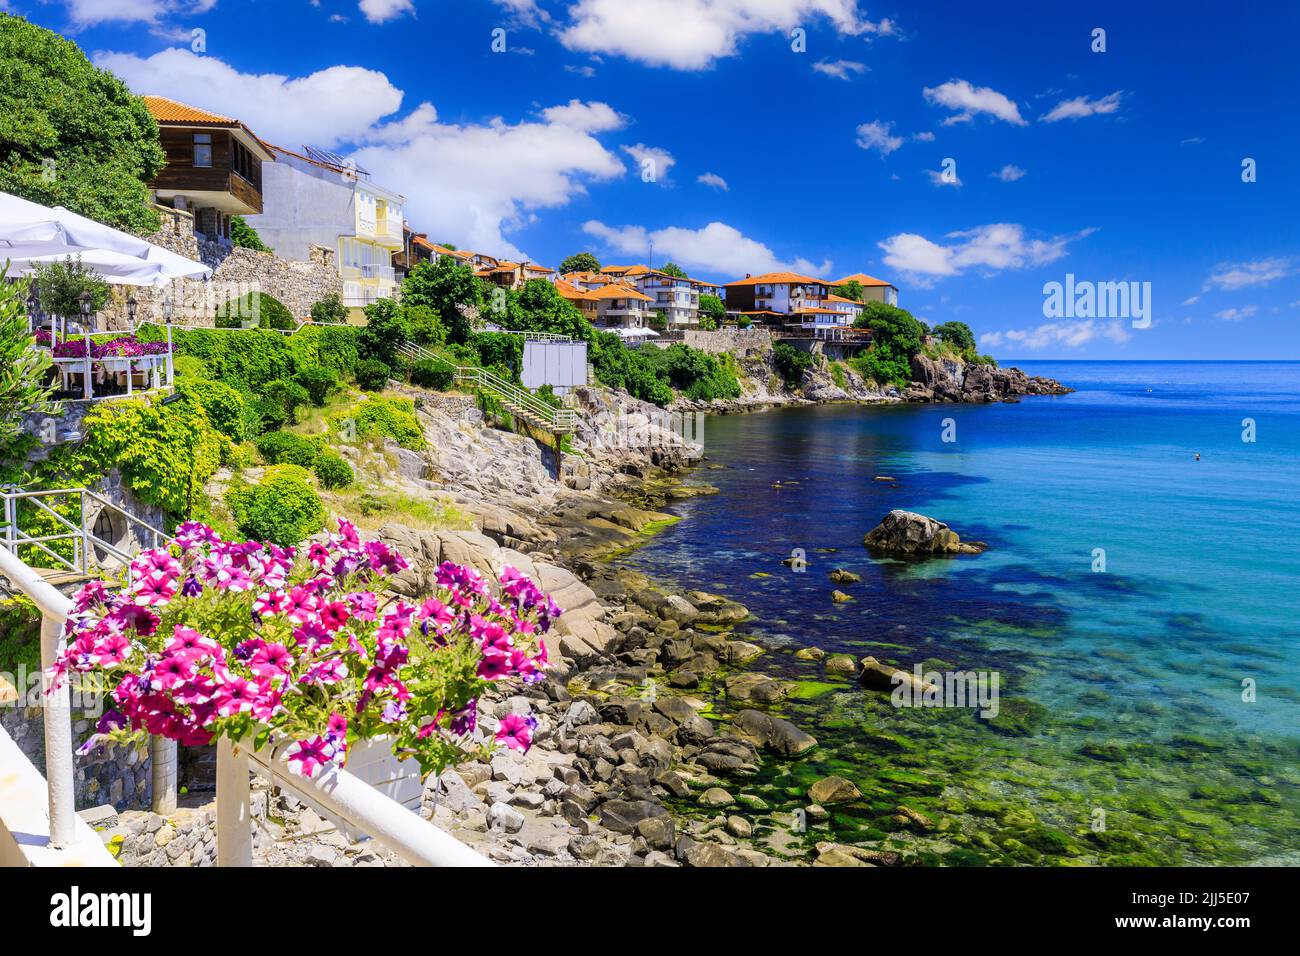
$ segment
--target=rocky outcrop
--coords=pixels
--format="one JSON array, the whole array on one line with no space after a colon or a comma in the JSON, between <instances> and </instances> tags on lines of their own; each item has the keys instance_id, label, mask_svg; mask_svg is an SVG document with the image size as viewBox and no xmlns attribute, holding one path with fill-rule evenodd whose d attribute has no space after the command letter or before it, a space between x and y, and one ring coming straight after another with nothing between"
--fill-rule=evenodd
<instances>
[{"instance_id":1,"label":"rocky outcrop","mask_svg":"<svg viewBox=\"0 0 1300 956\"><path fill-rule=\"evenodd\" d=\"M969 364L957 359L948 358L936 359L918 352L911 360L912 384L902 392L903 400L911 402L984 402L1003 401L1025 395L1062 395L1073 390L1050 378L1029 376L1017 368L1003 368L982 364Z\"/></svg>"},{"instance_id":2,"label":"rocky outcrop","mask_svg":"<svg viewBox=\"0 0 1300 956\"><path fill-rule=\"evenodd\" d=\"M963 542L958 534L941 521L913 512L897 509L888 513L881 522L864 537L864 546L876 553L905 556L973 554L982 552L987 546L981 542Z\"/></svg>"}]
</instances>

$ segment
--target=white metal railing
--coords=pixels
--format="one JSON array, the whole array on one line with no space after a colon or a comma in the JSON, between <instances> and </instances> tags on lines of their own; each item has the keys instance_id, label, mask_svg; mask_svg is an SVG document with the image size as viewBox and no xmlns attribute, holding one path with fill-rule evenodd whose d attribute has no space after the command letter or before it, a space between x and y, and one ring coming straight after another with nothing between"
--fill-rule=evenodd
<instances>
[{"instance_id":1,"label":"white metal railing","mask_svg":"<svg viewBox=\"0 0 1300 956\"><path fill-rule=\"evenodd\" d=\"M453 370L456 382L485 391L501 400L508 409L539 419L545 427L555 432L571 432L576 429L577 415L572 409L554 407L528 390L512 383L480 367L460 366L413 343L406 343L398 349L402 354L411 359L436 361Z\"/></svg>"},{"instance_id":2,"label":"white metal railing","mask_svg":"<svg viewBox=\"0 0 1300 956\"><path fill-rule=\"evenodd\" d=\"M40 552L56 563L56 567L88 575L102 563L97 552L112 556L125 566L134 555L95 534L88 520L88 502L99 503L97 515L107 510L147 536L149 547L157 547L173 540L170 536L87 488L27 490L13 484L0 487L0 500L3 504L3 524L0 528L0 545L17 555L20 548L27 547ZM22 528L23 503L30 505L32 516L39 515L52 522L57 531L34 534ZM74 522L56 510L58 503L76 500L78 520ZM72 557L68 557L51 546L64 541L72 543Z\"/></svg>"},{"instance_id":3,"label":"white metal railing","mask_svg":"<svg viewBox=\"0 0 1300 956\"><path fill-rule=\"evenodd\" d=\"M328 814L375 838L414 865L441 866L490 866L494 863L338 766L311 780L289 773L281 755L267 748L260 751L237 747L224 737L218 744L217 821L218 864L223 865L252 865L249 771L257 772L269 781L309 797ZM49 811L49 849L69 851L70 859L84 833L79 834L76 818L70 696L66 682L60 691L44 698L45 745ZM72 602L11 551L0 546L0 574L35 603L42 615L42 667L49 668L63 647L63 624L72 609Z\"/></svg>"}]
</instances>

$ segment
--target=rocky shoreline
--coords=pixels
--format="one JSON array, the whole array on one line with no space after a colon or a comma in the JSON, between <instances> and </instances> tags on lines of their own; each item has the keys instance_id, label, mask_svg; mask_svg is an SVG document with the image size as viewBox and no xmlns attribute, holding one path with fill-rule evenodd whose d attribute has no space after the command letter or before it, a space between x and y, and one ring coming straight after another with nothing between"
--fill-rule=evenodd
<instances>
[{"instance_id":1,"label":"rocky shoreline","mask_svg":"<svg viewBox=\"0 0 1300 956\"><path fill-rule=\"evenodd\" d=\"M430 448L419 454L388 446L398 465L388 480L394 490L449 501L472 518L473 530L420 530L395 521L370 530L410 558L411 568L393 581L393 591L411 597L427 591L437 563L450 559L494 576L508 563L531 575L566 610L556 626L548 679L480 704L480 728L488 736L506 712L531 712L539 722L531 752L499 751L489 763L470 763L427 780L421 810L435 823L498 862L517 865L706 866L823 865L895 865L900 854L832 843L808 844L745 783L766 761L793 761L818 745L813 735L764 709L781 702L791 685L745 667L766 649L732 637L729 629L749 616L746 607L719 595L664 586L609 563L609 558L637 547L675 518L659 510L674 500L717 491L690 478L703 459L702 449L666 425L662 411L608 389L578 389L579 429L565 456L530 437L494 429L468 397L412 391ZM267 862L312 865L401 865L394 855L364 842L354 843L285 795L270 793L257 856ZM829 776L812 786L803 812L812 821L826 814L823 804L849 798L852 782Z\"/></svg>"}]
</instances>

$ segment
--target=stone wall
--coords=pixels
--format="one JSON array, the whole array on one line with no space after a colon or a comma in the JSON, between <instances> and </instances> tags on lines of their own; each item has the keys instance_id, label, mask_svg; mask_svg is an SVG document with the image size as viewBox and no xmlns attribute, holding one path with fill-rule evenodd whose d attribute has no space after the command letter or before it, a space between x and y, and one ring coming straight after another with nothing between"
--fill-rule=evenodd
<instances>
[{"instance_id":1,"label":"stone wall","mask_svg":"<svg viewBox=\"0 0 1300 956\"><path fill-rule=\"evenodd\" d=\"M152 794L151 763L147 748L110 744L74 758L76 806L80 810L109 803L119 810L149 808ZM0 706L0 724L37 769L45 775L45 753L43 708L36 706L16 707ZM96 716L73 709L73 746L79 745L94 732Z\"/></svg>"},{"instance_id":2,"label":"stone wall","mask_svg":"<svg viewBox=\"0 0 1300 956\"><path fill-rule=\"evenodd\" d=\"M711 354L730 353L741 356L752 350L767 350L771 348L772 342L771 336L766 330L759 328L724 328L713 331L685 330L683 342L688 346Z\"/></svg>"},{"instance_id":3,"label":"stone wall","mask_svg":"<svg viewBox=\"0 0 1300 956\"><path fill-rule=\"evenodd\" d=\"M217 856L215 803L195 808L181 808L166 816L148 811L123 813L119 816L105 844L122 866L155 867L209 867L215 865Z\"/></svg>"},{"instance_id":4,"label":"stone wall","mask_svg":"<svg viewBox=\"0 0 1300 956\"><path fill-rule=\"evenodd\" d=\"M198 239L193 230L193 219L190 213L156 206L162 218L162 228L145 239L155 244L215 269L211 281L182 279L161 288L114 286L111 304L99 314L100 329L121 330L129 328L127 298L134 297L137 303L136 321L164 321L164 302L172 302L174 324L211 327L217 306L253 290L279 299L299 321L308 317L312 306L330 293L342 295L343 285L336 266L334 249L312 245L307 260L287 260L274 254L233 246L227 242Z\"/></svg>"}]
</instances>

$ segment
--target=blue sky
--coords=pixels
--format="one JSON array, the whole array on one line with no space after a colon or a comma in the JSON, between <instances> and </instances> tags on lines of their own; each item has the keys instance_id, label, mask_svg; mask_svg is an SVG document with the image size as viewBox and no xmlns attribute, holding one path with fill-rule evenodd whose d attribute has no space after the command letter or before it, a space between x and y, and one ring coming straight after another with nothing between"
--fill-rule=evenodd
<instances>
[{"instance_id":1,"label":"blue sky","mask_svg":"<svg viewBox=\"0 0 1300 956\"><path fill-rule=\"evenodd\" d=\"M1293 167L1300 143L1294 100L1300 17L1295 5L1048 3L857 5L851 0L498 0L0 0L0 5L71 37L140 93L159 93L241 118L263 137L293 148L309 142L356 155L378 181L407 195L410 223L436 240L553 265L570 252L591 248L604 262L644 262L652 239L657 263L671 257L699 277L723 281L782 267L833 278L861 271L894 281L903 305L928 322L966 321L993 354L1006 358L1300 358L1300 194ZM1151 283L1151 327L1135 329L1128 317L1045 316L1043 286L1069 273L1081 281ZM1246 158L1256 162L1256 182L1241 181ZM1105 52L1092 52L1095 28L1105 29ZM504 30L505 53L492 51L495 29ZM958 183L939 176L949 159Z\"/></svg>"}]
</instances>

